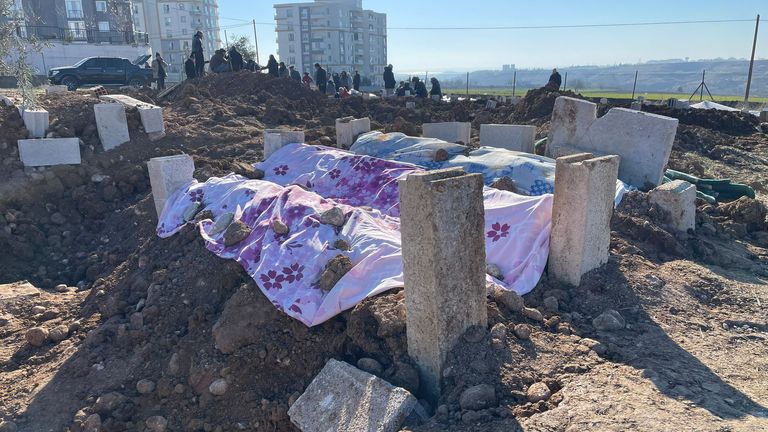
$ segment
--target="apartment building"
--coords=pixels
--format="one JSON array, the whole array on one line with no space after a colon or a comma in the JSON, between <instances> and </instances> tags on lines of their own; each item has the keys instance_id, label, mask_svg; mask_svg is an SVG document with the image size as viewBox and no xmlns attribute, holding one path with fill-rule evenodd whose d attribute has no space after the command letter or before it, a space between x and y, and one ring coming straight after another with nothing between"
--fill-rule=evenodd
<instances>
[{"instance_id":1,"label":"apartment building","mask_svg":"<svg viewBox=\"0 0 768 432\"><path fill-rule=\"evenodd\" d=\"M146 35L136 31L133 26L129 0L15 0L10 17L0 17L3 20L15 20L18 24L17 33L22 37L32 37L47 42L40 52L31 53L29 59L40 75L46 75L49 68L73 64L85 57L96 56L112 56L125 57L132 60L148 52L148 39Z\"/></svg>"},{"instance_id":2,"label":"apartment building","mask_svg":"<svg viewBox=\"0 0 768 432\"><path fill-rule=\"evenodd\" d=\"M203 32L203 47L206 57L210 57L214 51L222 46L217 0L177 0L173 1L151 0L134 0L132 6L132 18L137 31L146 32L149 36L149 42L154 52L159 52L170 65L168 72L181 74L183 70L183 63L189 55L191 49L192 37L199 30ZM169 75L169 79L173 80L177 76Z\"/></svg>"},{"instance_id":3,"label":"apartment building","mask_svg":"<svg viewBox=\"0 0 768 432\"><path fill-rule=\"evenodd\" d=\"M387 45L386 14L363 9L362 0L315 0L314 2L274 4L279 60L296 66L297 70L313 73L315 63L320 63L331 73L345 70L351 73L357 69L364 78L370 79L373 85L383 85L382 73L387 62Z\"/></svg>"}]
</instances>

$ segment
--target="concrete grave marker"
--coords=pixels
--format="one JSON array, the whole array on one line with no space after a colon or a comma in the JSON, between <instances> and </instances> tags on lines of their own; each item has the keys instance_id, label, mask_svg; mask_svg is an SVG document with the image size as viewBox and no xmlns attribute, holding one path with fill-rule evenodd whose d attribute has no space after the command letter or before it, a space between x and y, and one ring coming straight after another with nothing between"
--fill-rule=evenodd
<instances>
[{"instance_id":1,"label":"concrete grave marker","mask_svg":"<svg viewBox=\"0 0 768 432\"><path fill-rule=\"evenodd\" d=\"M556 162L555 185L550 242L549 273L554 278L575 286L579 285L583 274L606 263L610 244L610 222L614 206L614 199L619 163L619 156L606 156L595 158L591 154L582 153L574 155L558 158Z\"/></svg>"},{"instance_id":2,"label":"concrete grave marker","mask_svg":"<svg viewBox=\"0 0 768 432\"><path fill-rule=\"evenodd\" d=\"M482 124L480 128L480 145L501 148L516 151L530 153L534 153L534 145L536 130L536 126L518 125L494 124Z\"/></svg>"},{"instance_id":3,"label":"concrete grave marker","mask_svg":"<svg viewBox=\"0 0 768 432\"><path fill-rule=\"evenodd\" d=\"M29 167L73 164L80 164L81 160L79 142L79 138L43 138L41 139L34 139L18 140L18 146L20 158L23 164Z\"/></svg>"},{"instance_id":4,"label":"concrete grave marker","mask_svg":"<svg viewBox=\"0 0 768 432\"><path fill-rule=\"evenodd\" d=\"M105 151L110 150L130 141L125 110L124 105L113 103L100 103L94 105L94 110L99 138Z\"/></svg>"},{"instance_id":5,"label":"concrete grave marker","mask_svg":"<svg viewBox=\"0 0 768 432\"><path fill-rule=\"evenodd\" d=\"M471 129L471 123L467 122L443 122L441 123L423 123L422 128L424 137L434 138L449 142L467 145L470 143Z\"/></svg>"},{"instance_id":6,"label":"concrete grave marker","mask_svg":"<svg viewBox=\"0 0 768 432\"><path fill-rule=\"evenodd\" d=\"M649 188L660 184L670 155L678 123L677 119L621 108L613 108L599 120L596 116L597 105L587 101L568 97L557 97L553 111L551 128L547 145L547 156L554 157L563 153L563 147L600 155L616 154L622 158L618 177L623 181L639 188Z\"/></svg>"},{"instance_id":7,"label":"concrete grave marker","mask_svg":"<svg viewBox=\"0 0 768 432\"><path fill-rule=\"evenodd\" d=\"M163 112L161 107L148 103L123 95L107 95L100 96L100 100L105 101L119 103L127 107L136 108L139 112L143 128L147 134L157 134L165 132L164 123Z\"/></svg>"},{"instance_id":8,"label":"concrete grave marker","mask_svg":"<svg viewBox=\"0 0 768 432\"><path fill-rule=\"evenodd\" d=\"M486 104L486 109L491 110L496 108L498 102L494 100L488 100Z\"/></svg>"},{"instance_id":9,"label":"concrete grave marker","mask_svg":"<svg viewBox=\"0 0 768 432\"><path fill-rule=\"evenodd\" d=\"M47 129L49 125L49 114L47 110L43 109L24 109L22 112L22 118L25 126L32 138L41 138L45 137Z\"/></svg>"},{"instance_id":10,"label":"concrete grave marker","mask_svg":"<svg viewBox=\"0 0 768 432\"><path fill-rule=\"evenodd\" d=\"M192 157L185 154L171 156L151 158L147 163L154 202L158 217L160 216L164 208L166 202L172 193L185 184L193 180L194 164Z\"/></svg>"},{"instance_id":11,"label":"concrete grave marker","mask_svg":"<svg viewBox=\"0 0 768 432\"><path fill-rule=\"evenodd\" d=\"M425 420L427 416L414 396L403 388L396 387L384 380L341 361L330 359L304 392L288 410L288 414L292 422L303 432L353 431L358 432L394 432L399 431L404 422Z\"/></svg>"},{"instance_id":12,"label":"concrete grave marker","mask_svg":"<svg viewBox=\"0 0 768 432\"><path fill-rule=\"evenodd\" d=\"M343 117L345 118L336 119L336 142L338 147L347 149L352 145L359 135L371 131L371 123L369 118L354 119L354 117Z\"/></svg>"},{"instance_id":13,"label":"concrete grave marker","mask_svg":"<svg viewBox=\"0 0 768 432\"><path fill-rule=\"evenodd\" d=\"M485 272L483 181L480 174L467 174L460 168L410 174L399 181L400 195L402 247L404 275L408 351L419 367L421 386L434 401L440 394L440 379L448 351L452 349L466 329L472 326L487 327Z\"/></svg>"},{"instance_id":14,"label":"concrete grave marker","mask_svg":"<svg viewBox=\"0 0 768 432\"><path fill-rule=\"evenodd\" d=\"M300 143L304 143L305 139L305 133L302 131L297 131L285 129L268 129L264 131L264 160L268 159L272 154L287 144Z\"/></svg>"},{"instance_id":15,"label":"concrete grave marker","mask_svg":"<svg viewBox=\"0 0 768 432\"><path fill-rule=\"evenodd\" d=\"M416 108L416 103L412 101L408 101L410 102L406 102L406 108L411 110L415 110Z\"/></svg>"},{"instance_id":16,"label":"concrete grave marker","mask_svg":"<svg viewBox=\"0 0 768 432\"><path fill-rule=\"evenodd\" d=\"M667 212L671 218L668 224L669 227L680 232L685 232L695 229L696 197L696 187L690 183L680 180L675 180L671 182L663 184L650 191L650 202L658 205L663 210Z\"/></svg>"}]
</instances>

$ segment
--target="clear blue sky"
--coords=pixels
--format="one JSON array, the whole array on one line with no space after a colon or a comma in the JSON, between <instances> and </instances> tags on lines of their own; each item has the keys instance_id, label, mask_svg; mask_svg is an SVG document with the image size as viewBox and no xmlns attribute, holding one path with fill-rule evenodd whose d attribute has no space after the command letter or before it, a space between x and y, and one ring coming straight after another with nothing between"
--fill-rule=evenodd
<instances>
[{"instance_id":1,"label":"clear blue sky","mask_svg":"<svg viewBox=\"0 0 768 432\"><path fill-rule=\"evenodd\" d=\"M397 72L499 69L502 64L515 64L519 68L585 65L604 65L673 58L701 59L723 57L749 58L755 22L731 23L688 24L629 27L506 30L405 30L389 29L388 34L388 62L394 64ZM768 59L768 0L548 0L540 1L518 0L363 0L364 8L387 14L388 27L451 27L548 26L583 24L604 24L673 21L751 19L760 13L762 19L756 56ZM230 28L255 18L257 25L261 59L276 51L273 2L269 0L219 0L221 27L227 29L228 35L239 34L253 38L253 26ZM284 0L279 3L289 3L294 0Z\"/></svg>"}]
</instances>

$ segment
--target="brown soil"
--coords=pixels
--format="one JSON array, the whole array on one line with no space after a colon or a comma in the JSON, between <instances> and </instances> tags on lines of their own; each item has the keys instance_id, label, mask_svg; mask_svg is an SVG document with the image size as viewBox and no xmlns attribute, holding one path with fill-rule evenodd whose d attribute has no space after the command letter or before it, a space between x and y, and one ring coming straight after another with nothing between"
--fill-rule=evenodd
<instances>
[{"instance_id":1,"label":"brown soil","mask_svg":"<svg viewBox=\"0 0 768 432\"><path fill-rule=\"evenodd\" d=\"M98 414L103 431L143 430L146 418L159 415L168 420L168 431L294 430L286 411L330 357L356 364L362 358L378 361L381 377L420 396L418 376L407 352L403 290L396 290L373 298L312 330L276 311L237 264L209 254L195 230L189 227L167 240L154 236L155 219L145 162L151 157L185 152L195 157L197 179L225 174L262 157L263 129L278 126L302 127L310 143L334 145L334 119L344 116L370 116L375 128L419 134L422 121L472 121L475 144L480 123L509 121L537 124L544 134L556 94L532 92L517 106L486 110L484 101L443 104L419 100L416 110L406 110L402 101L328 100L289 81L238 72L187 83L165 101L148 89L131 94L164 107L167 137L151 143L131 119L131 142L105 154L92 128L92 95L53 95L43 99L59 136L71 133L83 139L83 165L25 172L13 160L14 140L26 134L10 110L0 110L0 156L7 169L0 176L17 179L14 188L0 191L0 284L28 280L40 290L34 294L10 296L8 287L0 288L0 418L14 422L20 431L82 430L87 417ZM755 431L768 429L768 313L768 227L765 205L768 147L767 135L718 130L716 121L705 126L681 124L669 167L703 176L727 177L756 186L759 198L712 206L699 201L696 233L676 234L664 227L668 216L649 203L645 193L630 193L613 216L610 263L586 276L579 288L568 288L544 277L524 303L543 312L544 322L534 321L489 298L489 328L471 330L451 354L441 399L427 410L434 415L429 423L411 429L419 431L560 431L605 430ZM458 400L465 389L481 383L493 386L499 403L481 410L462 410ZM50 330L65 325L66 339L36 347L25 341L26 330L38 326ZM626 326L608 331L592 321L609 309L619 312ZM548 388L551 396L532 404L525 393L534 384ZM221 377L229 384L223 396L210 393L209 385ZM519 340L516 325L527 325L531 336ZM62 282L72 288L59 293L54 287Z\"/></svg>"}]
</instances>

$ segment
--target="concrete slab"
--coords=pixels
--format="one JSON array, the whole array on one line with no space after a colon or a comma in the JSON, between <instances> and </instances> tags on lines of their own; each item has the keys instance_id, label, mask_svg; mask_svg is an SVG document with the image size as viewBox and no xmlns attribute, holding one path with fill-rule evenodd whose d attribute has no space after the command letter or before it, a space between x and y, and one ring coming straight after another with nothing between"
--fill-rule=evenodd
<instances>
[{"instance_id":1,"label":"concrete slab","mask_svg":"<svg viewBox=\"0 0 768 432\"><path fill-rule=\"evenodd\" d=\"M486 104L486 109L491 110L496 108L498 103L497 101L493 100L488 100Z\"/></svg>"},{"instance_id":2,"label":"concrete slab","mask_svg":"<svg viewBox=\"0 0 768 432\"><path fill-rule=\"evenodd\" d=\"M81 159L79 143L79 138L43 138L37 139L18 140L18 145L20 158L23 164L28 167L61 165L74 164L81 164Z\"/></svg>"},{"instance_id":3,"label":"concrete slab","mask_svg":"<svg viewBox=\"0 0 768 432\"><path fill-rule=\"evenodd\" d=\"M426 420L426 415L415 397L405 389L397 387L371 374L358 369L344 362L330 359L304 392L288 410L288 414L292 422L303 432L353 431L358 432L398 432L402 425L412 419Z\"/></svg>"},{"instance_id":4,"label":"concrete slab","mask_svg":"<svg viewBox=\"0 0 768 432\"><path fill-rule=\"evenodd\" d=\"M47 94L51 94L64 93L68 91L68 87L64 85L51 85L43 87L45 88L46 95Z\"/></svg>"},{"instance_id":5,"label":"concrete slab","mask_svg":"<svg viewBox=\"0 0 768 432\"><path fill-rule=\"evenodd\" d=\"M406 104L405 104L407 109L415 110L416 108L416 103L411 101L412 102L406 102Z\"/></svg>"},{"instance_id":6,"label":"concrete slab","mask_svg":"<svg viewBox=\"0 0 768 432\"><path fill-rule=\"evenodd\" d=\"M483 124L480 128L480 145L507 149L515 151L530 153L534 153L534 143L537 128L535 126L521 125L491 124Z\"/></svg>"},{"instance_id":7,"label":"concrete slab","mask_svg":"<svg viewBox=\"0 0 768 432\"><path fill-rule=\"evenodd\" d=\"M606 156L595 158L591 154L582 153L574 155L558 158L556 162L555 185L550 242L549 271L550 277L575 286L579 285L583 274L608 262L610 239L610 222L614 206L615 186L619 168L619 156Z\"/></svg>"},{"instance_id":8,"label":"concrete slab","mask_svg":"<svg viewBox=\"0 0 768 432\"><path fill-rule=\"evenodd\" d=\"M338 147L346 149L350 147L355 141L359 135L371 131L371 123L369 118L356 119L353 117L343 117L345 118L336 119L336 142Z\"/></svg>"},{"instance_id":9,"label":"concrete slab","mask_svg":"<svg viewBox=\"0 0 768 432\"><path fill-rule=\"evenodd\" d=\"M666 226L680 232L686 232L689 230L695 230L696 194L696 187L690 183L680 180L675 180L671 182L663 184L650 191L649 199L651 203L656 204L664 211L668 213L670 220Z\"/></svg>"},{"instance_id":10,"label":"concrete slab","mask_svg":"<svg viewBox=\"0 0 768 432\"><path fill-rule=\"evenodd\" d=\"M165 131L164 124L163 112L161 107L124 95L105 95L100 97L101 101L119 103L125 106L138 109L143 127L146 133L160 133Z\"/></svg>"},{"instance_id":11,"label":"concrete slab","mask_svg":"<svg viewBox=\"0 0 768 432\"><path fill-rule=\"evenodd\" d=\"M762 110L759 115L759 118L761 122L768 122L768 110Z\"/></svg>"},{"instance_id":12,"label":"concrete slab","mask_svg":"<svg viewBox=\"0 0 768 432\"><path fill-rule=\"evenodd\" d=\"M264 131L264 160L268 159L272 154L287 144L298 143L304 143L305 139L305 133L302 131L297 131L285 129L269 129Z\"/></svg>"},{"instance_id":13,"label":"concrete slab","mask_svg":"<svg viewBox=\"0 0 768 432\"><path fill-rule=\"evenodd\" d=\"M185 184L193 180L194 164L192 157L185 154L171 156L152 158L147 162L154 202L156 210L158 216L160 216L164 208L166 202L172 193Z\"/></svg>"},{"instance_id":14,"label":"concrete slab","mask_svg":"<svg viewBox=\"0 0 768 432\"><path fill-rule=\"evenodd\" d=\"M661 183L671 150L678 124L678 119L622 108L614 108L601 118L596 118L597 105L590 102L568 97L558 97L552 115L551 129L547 145L547 156L552 157L558 154L562 147L569 147L599 155L616 154L622 159L618 177L623 181L638 188L649 189Z\"/></svg>"},{"instance_id":15,"label":"concrete slab","mask_svg":"<svg viewBox=\"0 0 768 432\"><path fill-rule=\"evenodd\" d=\"M441 123L423 123L422 128L424 137L436 138L445 141L467 145L470 143L471 129L471 123L467 122L443 122Z\"/></svg>"},{"instance_id":16,"label":"concrete slab","mask_svg":"<svg viewBox=\"0 0 768 432\"><path fill-rule=\"evenodd\" d=\"M110 150L130 141L125 110L124 105L113 103L100 103L94 105L94 111L96 119L98 135L105 151Z\"/></svg>"},{"instance_id":17,"label":"concrete slab","mask_svg":"<svg viewBox=\"0 0 768 432\"><path fill-rule=\"evenodd\" d=\"M49 125L49 114L47 110L41 109L24 109L22 113L22 118L25 126L32 138L41 138L45 137L47 129Z\"/></svg>"},{"instance_id":18,"label":"concrete slab","mask_svg":"<svg viewBox=\"0 0 768 432\"><path fill-rule=\"evenodd\" d=\"M484 210L482 194L483 188L482 176L478 174L467 174L460 168L411 174L399 181L400 194L401 230L405 294L408 353L419 365L420 387L432 402L436 402L440 392L440 379L448 353L456 344L466 329L472 326L487 327L487 318L485 277Z\"/></svg>"}]
</instances>

